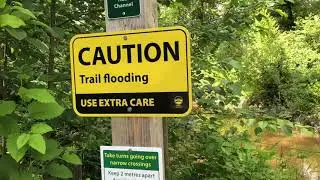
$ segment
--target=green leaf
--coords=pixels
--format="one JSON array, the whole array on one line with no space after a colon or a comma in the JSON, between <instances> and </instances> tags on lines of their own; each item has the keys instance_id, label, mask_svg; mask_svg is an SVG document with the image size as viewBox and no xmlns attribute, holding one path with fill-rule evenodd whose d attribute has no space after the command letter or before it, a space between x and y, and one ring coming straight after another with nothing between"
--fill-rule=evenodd
<instances>
[{"instance_id":1,"label":"green leaf","mask_svg":"<svg viewBox=\"0 0 320 180\"><path fill-rule=\"evenodd\" d=\"M12 4L10 5L14 7L14 6L18 6L22 7L23 5L21 2L17 1L11 1Z\"/></svg>"},{"instance_id":2,"label":"green leaf","mask_svg":"<svg viewBox=\"0 0 320 180\"><path fill-rule=\"evenodd\" d=\"M25 172L19 172L15 173L11 173L10 175L10 179L8 180L33 180L32 174Z\"/></svg>"},{"instance_id":3,"label":"green leaf","mask_svg":"<svg viewBox=\"0 0 320 180\"><path fill-rule=\"evenodd\" d=\"M30 136L29 134L24 133L22 134L18 137L16 144L17 142L17 146L19 150L20 149L28 143Z\"/></svg>"},{"instance_id":4,"label":"green leaf","mask_svg":"<svg viewBox=\"0 0 320 180\"><path fill-rule=\"evenodd\" d=\"M27 16L33 19L36 19L35 15L29 10L19 6L14 6L13 9L14 10L18 11L26 16Z\"/></svg>"},{"instance_id":5,"label":"green leaf","mask_svg":"<svg viewBox=\"0 0 320 180\"><path fill-rule=\"evenodd\" d=\"M3 116L13 113L16 107L16 105L14 101L0 101L0 116Z\"/></svg>"},{"instance_id":6,"label":"green leaf","mask_svg":"<svg viewBox=\"0 0 320 180\"><path fill-rule=\"evenodd\" d=\"M292 134L292 129L294 129L290 126L286 124L282 124L284 125L281 125L281 128L283 132L284 132L286 136L291 136Z\"/></svg>"},{"instance_id":7,"label":"green leaf","mask_svg":"<svg viewBox=\"0 0 320 180\"><path fill-rule=\"evenodd\" d=\"M255 135L258 135L262 133L263 131L260 127L256 127L258 128L255 128Z\"/></svg>"},{"instance_id":8,"label":"green leaf","mask_svg":"<svg viewBox=\"0 0 320 180\"><path fill-rule=\"evenodd\" d=\"M9 34L18 40L21 40L27 37L27 34L24 30L20 29L16 29L9 27L7 27L6 30Z\"/></svg>"},{"instance_id":9,"label":"green leaf","mask_svg":"<svg viewBox=\"0 0 320 180\"><path fill-rule=\"evenodd\" d=\"M232 91L234 95L239 95L239 97L242 93L241 92L241 85L235 84L230 85L228 86L231 91Z\"/></svg>"},{"instance_id":10,"label":"green leaf","mask_svg":"<svg viewBox=\"0 0 320 180\"><path fill-rule=\"evenodd\" d=\"M6 0L0 0L0 8L4 8L6 4Z\"/></svg>"},{"instance_id":11,"label":"green leaf","mask_svg":"<svg viewBox=\"0 0 320 180\"><path fill-rule=\"evenodd\" d=\"M43 161L50 161L56 158L62 153L62 149L59 148L59 145L57 141L52 139L48 139L50 140L46 140L46 153L44 154L42 154L36 151L33 152L33 157L34 155L35 159Z\"/></svg>"},{"instance_id":12,"label":"green leaf","mask_svg":"<svg viewBox=\"0 0 320 180\"><path fill-rule=\"evenodd\" d=\"M314 136L315 134L315 132L307 128L301 128L300 130L304 136Z\"/></svg>"},{"instance_id":13,"label":"green leaf","mask_svg":"<svg viewBox=\"0 0 320 180\"><path fill-rule=\"evenodd\" d=\"M8 116L3 116L5 117L0 117L0 136L8 136L8 135L17 133L19 130L18 124L16 119L12 117Z\"/></svg>"},{"instance_id":14,"label":"green leaf","mask_svg":"<svg viewBox=\"0 0 320 180\"><path fill-rule=\"evenodd\" d=\"M294 4L295 4L295 0L286 0L288 1Z\"/></svg>"},{"instance_id":15,"label":"green leaf","mask_svg":"<svg viewBox=\"0 0 320 180\"><path fill-rule=\"evenodd\" d=\"M46 152L46 144L45 140L42 135L38 134L34 134L32 135L31 136L29 142L29 146L30 146L34 149L43 154L47 153Z\"/></svg>"},{"instance_id":16,"label":"green leaf","mask_svg":"<svg viewBox=\"0 0 320 180\"><path fill-rule=\"evenodd\" d=\"M18 134L11 134L13 135L9 135L7 142L7 147L8 151L12 158L16 160L18 162L24 157L28 148L28 146L24 146L23 148L19 149L18 150L17 144L17 140L19 136Z\"/></svg>"},{"instance_id":17,"label":"green leaf","mask_svg":"<svg viewBox=\"0 0 320 180\"><path fill-rule=\"evenodd\" d=\"M76 154L70 153L65 153L62 157L62 159L69 163L76 165L80 165L82 164L81 160Z\"/></svg>"},{"instance_id":18,"label":"green leaf","mask_svg":"<svg viewBox=\"0 0 320 180\"><path fill-rule=\"evenodd\" d=\"M43 42L38 39L30 38L28 38L26 39L28 43L29 43L40 50L41 52L46 53L50 50L49 49L47 45Z\"/></svg>"},{"instance_id":19,"label":"green leaf","mask_svg":"<svg viewBox=\"0 0 320 180\"><path fill-rule=\"evenodd\" d=\"M269 129L274 132L278 131L277 130L277 126L273 124L268 124L267 128L268 126L268 130Z\"/></svg>"},{"instance_id":20,"label":"green leaf","mask_svg":"<svg viewBox=\"0 0 320 180\"><path fill-rule=\"evenodd\" d=\"M256 121L256 119L248 119L247 124L248 126L252 126L255 125Z\"/></svg>"},{"instance_id":21,"label":"green leaf","mask_svg":"<svg viewBox=\"0 0 320 180\"><path fill-rule=\"evenodd\" d=\"M39 124L34 124L31 129L31 132L35 134L43 134L53 131L52 127L51 127L48 125L44 123L37 123Z\"/></svg>"},{"instance_id":22,"label":"green leaf","mask_svg":"<svg viewBox=\"0 0 320 180\"><path fill-rule=\"evenodd\" d=\"M268 126L268 122L266 121L260 121L258 124L259 127L263 130Z\"/></svg>"},{"instance_id":23,"label":"green leaf","mask_svg":"<svg viewBox=\"0 0 320 180\"><path fill-rule=\"evenodd\" d=\"M56 103L55 98L51 95L47 89L27 89L22 87L22 88L19 89L19 95L20 95L22 99L34 99L42 103Z\"/></svg>"},{"instance_id":24,"label":"green leaf","mask_svg":"<svg viewBox=\"0 0 320 180\"><path fill-rule=\"evenodd\" d=\"M40 26L44 28L45 28L45 29L50 35L54 37L59 38L59 37L55 31L49 26L42 22L35 20L31 20L30 23L35 25Z\"/></svg>"},{"instance_id":25,"label":"green leaf","mask_svg":"<svg viewBox=\"0 0 320 180\"><path fill-rule=\"evenodd\" d=\"M10 14L15 16L21 19L25 22L27 22L32 18L30 16L26 16L26 15L19 11L14 11L10 13Z\"/></svg>"},{"instance_id":26,"label":"green leaf","mask_svg":"<svg viewBox=\"0 0 320 180\"><path fill-rule=\"evenodd\" d=\"M0 159L0 178L1 180L5 180L9 179L9 175L12 174L16 174L18 170L18 163L9 155L4 154L6 155L2 155L2 157Z\"/></svg>"},{"instance_id":27,"label":"green leaf","mask_svg":"<svg viewBox=\"0 0 320 180\"><path fill-rule=\"evenodd\" d=\"M70 170L70 169L63 165L55 163L50 164L47 168L47 173L52 176L55 177L65 179L72 178L73 176L71 171Z\"/></svg>"},{"instance_id":28,"label":"green leaf","mask_svg":"<svg viewBox=\"0 0 320 180\"><path fill-rule=\"evenodd\" d=\"M45 120L51 119L55 118L59 116L63 113L64 109L59 104L55 103L47 103L33 102L28 106L28 110L31 116L32 117L36 119Z\"/></svg>"},{"instance_id":29,"label":"green leaf","mask_svg":"<svg viewBox=\"0 0 320 180\"><path fill-rule=\"evenodd\" d=\"M3 14L5 15L0 15L0 27L9 26L13 28L18 28L22 26L25 26L26 25L24 21L16 16L8 14Z\"/></svg>"},{"instance_id":30,"label":"green leaf","mask_svg":"<svg viewBox=\"0 0 320 180\"><path fill-rule=\"evenodd\" d=\"M275 12L276 12L281 16L287 18L288 16L288 14L284 12L284 11L280 9L276 9Z\"/></svg>"},{"instance_id":31,"label":"green leaf","mask_svg":"<svg viewBox=\"0 0 320 180\"><path fill-rule=\"evenodd\" d=\"M36 100L43 103L56 103L54 96L51 95L47 89L28 89L27 97L28 96Z\"/></svg>"},{"instance_id":32,"label":"green leaf","mask_svg":"<svg viewBox=\"0 0 320 180\"><path fill-rule=\"evenodd\" d=\"M61 38L63 38L65 35L65 30L62 28L56 27L54 27L52 28L57 35L58 36Z\"/></svg>"},{"instance_id":33,"label":"green leaf","mask_svg":"<svg viewBox=\"0 0 320 180\"><path fill-rule=\"evenodd\" d=\"M27 89L23 87L21 87L18 92L18 94L21 98L22 100L26 102L30 102L32 99L33 98L29 98L26 94L28 93L28 89Z\"/></svg>"},{"instance_id":34,"label":"green leaf","mask_svg":"<svg viewBox=\"0 0 320 180\"><path fill-rule=\"evenodd\" d=\"M234 68L240 70L243 68L242 64L239 62L235 60L232 60L227 63L229 64Z\"/></svg>"},{"instance_id":35,"label":"green leaf","mask_svg":"<svg viewBox=\"0 0 320 180\"><path fill-rule=\"evenodd\" d=\"M27 9L34 9L34 5L32 1L34 0L23 0L22 3L23 3L23 7Z\"/></svg>"}]
</instances>

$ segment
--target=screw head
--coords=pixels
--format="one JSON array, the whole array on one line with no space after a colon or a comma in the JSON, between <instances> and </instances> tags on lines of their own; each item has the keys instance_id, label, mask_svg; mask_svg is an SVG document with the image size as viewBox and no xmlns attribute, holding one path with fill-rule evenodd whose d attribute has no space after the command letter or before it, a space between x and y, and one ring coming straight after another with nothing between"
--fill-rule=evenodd
<instances>
[{"instance_id":1,"label":"screw head","mask_svg":"<svg viewBox=\"0 0 320 180\"><path fill-rule=\"evenodd\" d=\"M128 112L132 112L133 108L132 110L132 107L128 107L127 110Z\"/></svg>"}]
</instances>

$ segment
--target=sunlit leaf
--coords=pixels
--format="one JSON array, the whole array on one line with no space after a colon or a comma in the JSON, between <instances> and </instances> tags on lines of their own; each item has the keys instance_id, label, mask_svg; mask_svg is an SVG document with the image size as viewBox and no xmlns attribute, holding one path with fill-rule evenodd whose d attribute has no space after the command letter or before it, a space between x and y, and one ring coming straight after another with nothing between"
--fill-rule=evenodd
<instances>
[{"instance_id":1,"label":"sunlit leaf","mask_svg":"<svg viewBox=\"0 0 320 180\"><path fill-rule=\"evenodd\" d=\"M34 134L30 136L29 145L31 147L41 153L44 154L46 153L46 144L45 140L42 135L38 134Z\"/></svg>"},{"instance_id":2,"label":"sunlit leaf","mask_svg":"<svg viewBox=\"0 0 320 180\"><path fill-rule=\"evenodd\" d=\"M37 123L39 124L34 124L31 129L31 132L35 134L43 134L53 131L53 129L48 125L44 123Z\"/></svg>"},{"instance_id":3,"label":"sunlit leaf","mask_svg":"<svg viewBox=\"0 0 320 180\"><path fill-rule=\"evenodd\" d=\"M8 14L3 14L5 15L0 15L0 27L9 26L13 28L18 28L22 26L25 26L26 25L24 21L16 16Z\"/></svg>"},{"instance_id":4,"label":"sunlit leaf","mask_svg":"<svg viewBox=\"0 0 320 180\"><path fill-rule=\"evenodd\" d=\"M70 153L66 152L68 153L65 153L62 157L62 159L69 163L76 165L80 165L82 164L81 160L76 154Z\"/></svg>"},{"instance_id":5,"label":"sunlit leaf","mask_svg":"<svg viewBox=\"0 0 320 180\"><path fill-rule=\"evenodd\" d=\"M28 143L30 136L29 134L24 133L20 135L17 140L17 148L20 149Z\"/></svg>"},{"instance_id":6,"label":"sunlit leaf","mask_svg":"<svg viewBox=\"0 0 320 180\"><path fill-rule=\"evenodd\" d=\"M248 126L252 126L255 125L256 121L257 123L256 119L248 119L247 124Z\"/></svg>"},{"instance_id":7,"label":"sunlit leaf","mask_svg":"<svg viewBox=\"0 0 320 180\"><path fill-rule=\"evenodd\" d=\"M266 121L260 121L258 124L258 125L262 130L266 128L268 126L268 122Z\"/></svg>"},{"instance_id":8,"label":"sunlit leaf","mask_svg":"<svg viewBox=\"0 0 320 180\"><path fill-rule=\"evenodd\" d=\"M287 18L288 16L288 14L284 12L284 11L280 9L276 9L275 12L276 12L283 17Z\"/></svg>"}]
</instances>

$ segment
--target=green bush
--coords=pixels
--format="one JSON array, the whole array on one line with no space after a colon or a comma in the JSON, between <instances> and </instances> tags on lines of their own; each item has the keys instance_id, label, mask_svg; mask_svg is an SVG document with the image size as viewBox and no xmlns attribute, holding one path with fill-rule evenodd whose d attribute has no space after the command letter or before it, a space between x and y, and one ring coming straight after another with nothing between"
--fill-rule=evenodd
<instances>
[{"instance_id":1,"label":"green bush","mask_svg":"<svg viewBox=\"0 0 320 180\"><path fill-rule=\"evenodd\" d=\"M263 18L255 23L249 37L249 42L246 46L245 54L242 61L244 62L247 71L242 75L246 85L249 98L249 103L265 109L274 110L279 113L285 111L289 112L288 120L305 123L319 122L320 120L318 113L320 109L320 93L319 88L320 72L319 33L320 22L318 16L311 17L298 21L297 31L291 31L279 32L276 21L267 13L263 13Z\"/></svg>"},{"instance_id":2,"label":"green bush","mask_svg":"<svg viewBox=\"0 0 320 180\"><path fill-rule=\"evenodd\" d=\"M170 179L179 180L226 179L242 180L249 179L253 179L257 180L261 179L273 179L277 180L282 179L293 179L286 169L278 170L273 170L267 162L274 157L274 153L271 151L263 151L253 145L247 131L241 133L237 131L236 127L231 128L227 134L223 135L217 130L226 122L212 115L198 115L193 115L187 118L170 120L169 126L170 134L169 142L170 168L168 172Z\"/></svg>"}]
</instances>

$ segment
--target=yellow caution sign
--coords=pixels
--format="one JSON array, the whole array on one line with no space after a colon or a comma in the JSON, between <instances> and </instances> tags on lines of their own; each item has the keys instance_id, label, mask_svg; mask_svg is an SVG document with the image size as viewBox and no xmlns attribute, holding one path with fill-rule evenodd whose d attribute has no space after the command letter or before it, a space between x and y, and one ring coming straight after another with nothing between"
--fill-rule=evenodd
<instances>
[{"instance_id":1,"label":"yellow caution sign","mask_svg":"<svg viewBox=\"0 0 320 180\"><path fill-rule=\"evenodd\" d=\"M172 27L168 28L162 28L110 33L104 33L77 35L72 38L70 45L72 80L73 104L74 110L79 116L90 117L121 116L131 117L134 116L140 116L144 117L151 116L165 117L184 116L190 112L192 107L191 78L190 40L188 31L182 27Z\"/></svg>"}]
</instances>

